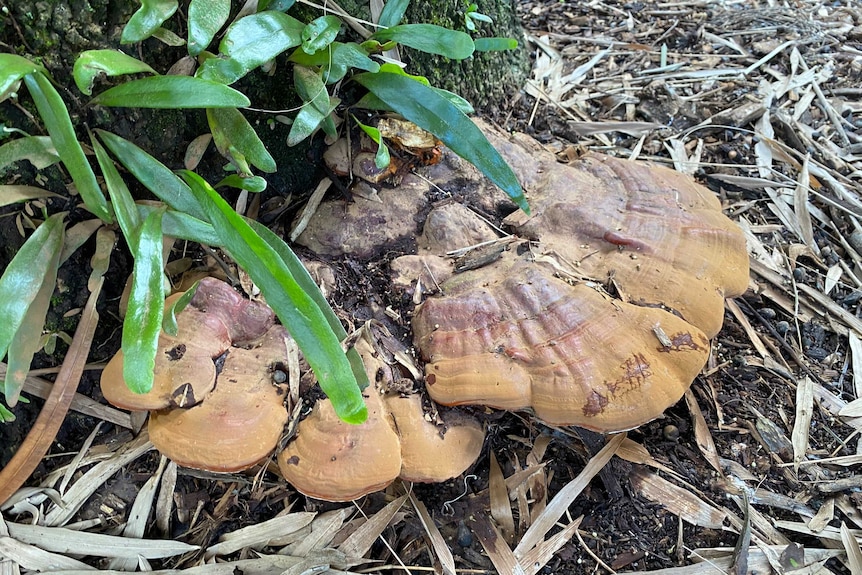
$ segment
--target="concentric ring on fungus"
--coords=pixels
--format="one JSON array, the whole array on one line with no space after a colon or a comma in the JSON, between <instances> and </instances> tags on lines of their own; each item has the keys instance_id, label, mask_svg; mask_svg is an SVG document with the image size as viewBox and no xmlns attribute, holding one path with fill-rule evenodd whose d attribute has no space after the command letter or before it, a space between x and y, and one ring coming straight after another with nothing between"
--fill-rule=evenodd
<instances>
[{"instance_id":1,"label":"concentric ring on fungus","mask_svg":"<svg viewBox=\"0 0 862 575\"><path fill-rule=\"evenodd\" d=\"M708 359L709 339L721 329L725 298L743 294L748 284L748 259L743 232L721 213L721 205L711 192L684 175L665 168L592 154L564 166L526 135L509 138L487 128L485 133L514 169L528 193L532 216L516 211L506 221L516 235L526 239L493 264L453 276L441 286L442 295L428 299L417 308L413 323L416 344L426 361L426 382L431 397L444 405L480 404L512 410L529 409L548 423L579 426L605 432L628 430L655 418L679 400Z\"/></svg>"}]
</instances>

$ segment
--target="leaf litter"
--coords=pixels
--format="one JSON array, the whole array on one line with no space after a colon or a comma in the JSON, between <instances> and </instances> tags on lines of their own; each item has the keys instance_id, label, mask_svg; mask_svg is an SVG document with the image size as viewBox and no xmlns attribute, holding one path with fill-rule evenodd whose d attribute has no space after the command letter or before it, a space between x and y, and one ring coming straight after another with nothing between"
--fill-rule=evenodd
<instances>
[{"instance_id":1,"label":"leaf litter","mask_svg":"<svg viewBox=\"0 0 862 575\"><path fill-rule=\"evenodd\" d=\"M76 572L94 568L177 569L189 574L438 572L445 573L564 573L595 569L676 574L730 572L860 572L862 527L857 469L862 461L862 320L862 198L859 193L862 161L862 9L857 6L802 0L791 7L775 2L532 2L518 3L535 58L532 76L521 93L512 87L512 105L490 113L501 125L530 133L566 159L582 149L668 164L703 181L720 196L729 215L745 230L752 264L749 293L727 304L725 327L713 344L713 357L683 402L661 420L612 439L595 454L574 434L509 414L491 422L493 436L475 481L455 480L439 486L396 486L349 506L305 502L265 472L256 477L205 475L160 464L144 434L121 445L86 444L67 467L61 466L3 506L0 522L0 572ZM95 411L79 398L71 407L128 427L123 414ZM622 499L608 498L610 474L626 487Z\"/></svg>"}]
</instances>

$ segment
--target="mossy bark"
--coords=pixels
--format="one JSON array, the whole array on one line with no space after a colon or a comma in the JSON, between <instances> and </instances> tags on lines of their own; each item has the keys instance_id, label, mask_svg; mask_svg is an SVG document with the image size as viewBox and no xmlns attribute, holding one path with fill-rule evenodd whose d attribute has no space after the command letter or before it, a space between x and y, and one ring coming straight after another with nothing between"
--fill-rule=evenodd
<instances>
[{"instance_id":1,"label":"mossy bark","mask_svg":"<svg viewBox=\"0 0 862 575\"><path fill-rule=\"evenodd\" d=\"M521 89L529 74L530 65L523 34L513 0L479 0L478 11L492 18L493 24L479 23L474 37L508 37L518 40L518 49L499 52L477 52L469 59L457 61L402 48L408 59L409 72L425 75L434 86L453 91L468 100L478 109L499 108ZM436 24L450 29L466 31L464 18L466 1L435 0L427 2L411 2L406 15L407 23L427 23Z\"/></svg>"}]
</instances>

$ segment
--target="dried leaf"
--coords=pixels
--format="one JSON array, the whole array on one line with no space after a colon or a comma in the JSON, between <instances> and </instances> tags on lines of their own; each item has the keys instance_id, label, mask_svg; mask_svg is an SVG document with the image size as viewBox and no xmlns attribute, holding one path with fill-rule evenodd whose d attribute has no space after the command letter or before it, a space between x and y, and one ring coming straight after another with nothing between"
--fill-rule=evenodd
<instances>
[{"instance_id":1,"label":"dried leaf","mask_svg":"<svg viewBox=\"0 0 862 575\"><path fill-rule=\"evenodd\" d=\"M685 400L693 420L695 437L698 447L710 465L719 473L723 472L720 463L718 453L711 435L708 426L695 397L693 391L689 388L685 393Z\"/></svg>"},{"instance_id":2,"label":"dried leaf","mask_svg":"<svg viewBox=\"0 0 862 575\"><path fill-rule=\"evenodd\" d=\"M339 545L338 550L342 552L349 557L364 557L368 552L373 544L390 523L407 499L407 494L392 501L379 511L369 518L352 533Z\"/></svg>"},{"instance_id":3,"label":"dried leaf","mask_svg":"<svg viewBox=\"0 0 862 575\"><path fill-rule=\"evenodd\" d=\"M843 521L840 530L841 540L847 555L847 561L851 574L856 575L862 573L862 553L858 539L850 531Z\"/></svg>"},{"instance_id":4,"label":"dried leaf","mask_svg":"<svg viewBox=\"0 0 862 575\"><path fill-rule=\"evenodd\" d=\"M796 401L796 415L791 436L791 442L793 446L793 454L794 470L798 471L800 462L805 461L809 442L809 434L813 410L813 387L811 379L807 376L797 380Z\"/></svg>"},{"instance_id":5,"label":"dried leaf","mask_svg":"<svg viewBox=\"0 0 862 575\"><path fill-rule=\"evenodd\" d=\"M544 540L545 536L571 504L589 483L607 463L615 453L626 437L625 432L610 437L606 445L597 454L593 456L578 476L561 489L548 504L546 508L534 521L514 550L515 555L521 557Z\"/></svg>"},{"instance_id":6,"label":"dried leaf","mask_svg":"<svg viewBox=\"0 0 862 575\"><path fill-rule=\"evenodd\" d=\"M630 476L634 489L641 495L651 501L664 507L687 522L698 526L721 530L725 528L724 523L728 517L727 513L702 500L689 490L681 488L645 469L635 467Z\"/></svg>"},{"instance_id":7,"label":"dried leaf","mask_svg":"<svg viewBox=\"0 0 862 575\"><path fill-rule=\"evenodd\" d=\"M310 524L317 514L310 512L296 512L276 517L261 523L251 525L223 535L218 543L209 547L206 551L206 557L212 557L222 555L228 555L246 547L262 548L275 539L297 531Z\"/></svg>"},{"instance_id":8,"label":"dried leaf","mask_svg":"<svg viewBox=\"0 0 862 575\"><path fill-rule=\"evenodd\" d=\"M507 543L511 545L514 539L515 532L514 527L514 520L507 490L502 471L496 459L495 453L491 452L490 457L489 482L490 502L490 510L491 516L500 528Z\"/></svg>"},{"instance_id":9,"label":"dried leaf","mask_svg":"<svg viewBox=\"0 0 862 575\"><path fill-rule=\"evenodd\" d=\"M455 575L455 563L454 558L447 544L427 510L423 502L416 497L413 491L409 491L409 497L430 540L435 553L440 561L442 567L443 575Z\"/></svg>"}]
</instances>

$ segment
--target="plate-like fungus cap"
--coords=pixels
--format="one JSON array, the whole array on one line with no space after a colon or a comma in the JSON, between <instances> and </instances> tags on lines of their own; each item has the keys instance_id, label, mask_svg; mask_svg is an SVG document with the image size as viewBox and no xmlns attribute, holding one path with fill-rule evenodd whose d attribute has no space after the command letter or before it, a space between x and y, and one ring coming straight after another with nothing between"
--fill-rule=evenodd
<instances>
[{"instance_id":1,"label":"plate-like fungus cap","mask_svg":"<svg viewBox=\"0 0 862 575\"><path fill-rule=\"evenodd\" d=\"M506 220L516 234L526 239L493 264L454 276L442 285L442 296L429 298L416 310L413 325L416 344L426 361L426 382L431 398L446 405L479 404L508 409L532 409L538 417L552 424L571 424L605 432L627 430L655 418L681 397L707 360L710 338L720 330L725 297L740 295L748 285L748 257L742 232L721 213L720 204L710 192L685 176L666 169L590 154L569 166L560 165L535 142L525 137L511 139L486 129L492 142L509 161L528 193L533 216L517 212Z\"/></svg>"},{"instance_id":2,"label":"plate-like fungus cap","mask_svg":"<svg viewBox=\"0 0 862 575\"><path fill-rule=\"evenodd\" d=\"M102 394L114 405L127 409L152 411L149 425L150 437L157 448L180 465L213 471L234 471L247 468L264 458L275 448L287 419L281 390L272 383L272 367L285 359L287 331L275 323L273 311L262 303L247 300L225 283L213 278L203 278L188 307L177 315L178 332L176 336L160 334L155 365L153 390L144 394L136 394L129 390L123 379L123 354L119 351L103 370L101 381ZM183 294L175 294L166 300L167 307Z\"/></svg>"},{"instance_id":3,"label":"plate-like fungus cap","mask_svg":"<svg viewBox=\"0 0 862 575\"><path fill-rule=\"evenodd\" d=\"M136 394L129 389L123 378L123 354L121 350L109 361L102 373L100 383L103 395L112 405L129 410L159 410L174 406L188 407L197 403L212 390L217 379L214 359L220 356L233 344L240 344L262 336L275 322L273 311L263 304L247 300L225 283L214 278L203 278L188 307L177 315L178 334L174 337L162 332L159 338L154 371L154 384L150 393ZM179 293L168 297L165 303L166 309L183 295Z\"/></svg>"},{"instance_id":4,"label":"plate-like fungus cap","mask_svg":"<svg viewBox=\"0 0 862 575\"><path fill-rule=\"evenodd\" d=\"M189 408L178 408L154 412L150 416L149 431L151 442L165 455L179 465L218 472L229 472L243 470L261 461L271 453L277 444L288 418L282 390L272 383L273 367L284 360L286 331L279 325L270 328L263 337L250 343L250 348L230 347L217 378L217 385L201 402Z\"/></svg>"},{"instance_id":5,"label":"plate-like fungus cap","mask_svg":"<svg viewBox=\"0 0 862 575\"><path fill-rule=\"evenodd\" d=\"M432 482L441 481L460 475L473 463L480 453L484 433L478 423L466 417L462 420L454 421L444 431L426 420L419 396L414 394L404 398L397 395L383 396L377 386L387 384L376 375L387 372L370 343L363 337L356 344L372 384L364 391L369 417L362 425L351 425L338 419L328 399L318 400L309 416L298 425L297 436L278 456L279 467L284 477L299 491L307 496L330 501L348 501L384 488L400 476L406 480Z\"/></svg>"}]
</instances>

